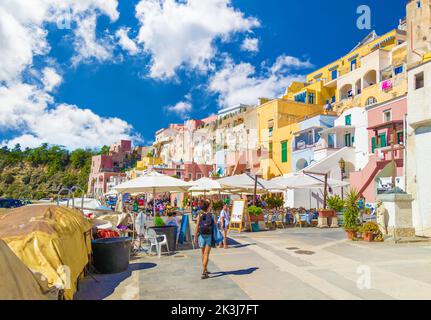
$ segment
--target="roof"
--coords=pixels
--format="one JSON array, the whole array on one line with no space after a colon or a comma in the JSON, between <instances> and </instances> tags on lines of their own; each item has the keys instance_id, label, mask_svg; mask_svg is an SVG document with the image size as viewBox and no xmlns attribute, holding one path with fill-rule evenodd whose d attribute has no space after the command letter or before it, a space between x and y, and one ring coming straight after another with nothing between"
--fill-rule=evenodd
<instances>
[{"instance_id":1,"label":"roof","mask_svg":"<svg viewBox=\"0 0 431 320\"><path fill-rule=\"evenodd\" d=\"M392 126L403 125L404 123L404 121L402 120L395 120L393 121L392 121L384 123L371 127L367 128L367 130L376 130L380 129L389 128L394 127Z\"/></svg>"}]
</instances>

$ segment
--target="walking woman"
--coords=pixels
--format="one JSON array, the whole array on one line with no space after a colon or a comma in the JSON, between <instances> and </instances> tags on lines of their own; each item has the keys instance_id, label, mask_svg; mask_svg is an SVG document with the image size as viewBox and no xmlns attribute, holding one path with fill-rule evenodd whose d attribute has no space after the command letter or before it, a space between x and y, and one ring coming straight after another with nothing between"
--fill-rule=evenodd
<instances>
[{"instance_id":1,"label":"walking woman","mask_svg":"<svg viewBox=\"0 0 431 320\"><path fill-rule=\"evenodd\" d=\"M201 209L198 216L196 226L194 237L195 244L198 244L202 251L202 279L209 279L209 274L208 269L209 257L214 241L214 231L215 225L213 216L210 212L210 206L209 202L204 201L206 202L202 202Z\"/></svg>"},{"instance_id":2,"label":"walking woman","mask_svg":"<svg viewBox=\"0 0 431 320\"><path fill-rule=\"evenodd\" d=\"M220 213L218 220L219 230L222 232L223 236L223 241L220 245L220 249L223 245L224 249L228 249L227 239L227 235L229 227L230 222L229 209L228 205L224 204L222 211Z\"/></svg>"}]
</instances>

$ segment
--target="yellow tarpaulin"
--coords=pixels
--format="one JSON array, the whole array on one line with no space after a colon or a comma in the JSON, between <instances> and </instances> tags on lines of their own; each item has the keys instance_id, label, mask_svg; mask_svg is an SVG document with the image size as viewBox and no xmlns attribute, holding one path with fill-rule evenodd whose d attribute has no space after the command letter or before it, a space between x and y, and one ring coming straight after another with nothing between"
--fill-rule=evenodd
<instances>
[{"instance_id":1,"label":"yellow tarpaulin","mask_svg":"<svg viewBox=\"0 0 431 320\"><path fill-rule=\"evenodd\" d=\"M59 294L54 290L52 293L48 288L48 284L40 279L37 275L33 274L13 252L4 241L0 240L0 300L52 300L57 298L56 294Z\"/></svg>"},{"instance_id":2,"label":"yellow tarpaulin","mask_svg":"<svg viewBox=\"0 0 431 320\"><path fill-rule=\"evenodd\" d=\"M49 285L65 290L65 299L72 299L76 289L76 283L88 262L88 257L91 252L91 224L78 210L50 205L33 205L10 210L0 216L0 236L27 267L34 273L39 273L47 279Z\"/></svg>"}]
</instances>

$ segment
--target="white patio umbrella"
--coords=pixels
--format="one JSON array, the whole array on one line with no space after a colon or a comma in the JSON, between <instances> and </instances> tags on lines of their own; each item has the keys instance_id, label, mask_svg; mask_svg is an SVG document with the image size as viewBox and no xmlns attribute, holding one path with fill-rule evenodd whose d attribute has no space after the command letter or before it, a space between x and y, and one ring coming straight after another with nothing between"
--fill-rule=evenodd
<instances>
[{"instance_id":1,"label":"white patio umbrella","mask_svg":"<svg viewBox=\"0 0 431 320\"><path fill-rule=\"evenodd\" d=\"M195 184L187 182L168 176L160 174L155 172L151 172L146 174L147 175L126 182L115 187L114 189L121 193L153 193L153 199L155 200L156 193L173 192L187 192ZM155 214L155 201L154 201L153 211Z\"/></svg>"},{"instance_id":2,"label":"white patio umbrella","mask_svg":"<svg viewBox=\"0 0 431 320\"><path fill-rule=\"evenodd\" d=\"M255 186L255 177L251 175L245 174L241 174L243 175L239 175L222 178L217 180L223 188L230 189L250 190L254 190ZM265 180L261 178L257 178L257 190L276 191L284 188L276 183L271 181Z\"/></svg>"},{"instance_id":3,"label":"white patio umbrella","mask_svg":"<svg viewBox=\"0 0 431 320\"><path fill-rule=\"evenodd\" d=\"M189 189L189 192L198 192L202 193L216 191L220 191L222 188L221 184L216 180L208 179L210 178L203 178L194 182L195 185Z\"/></svg>"},{"instance_id":4,"label":"white patio umbrella","mask_svg":"<svg viewBox=\"0 0 431 320\"><path fill-rule=\"evenodd\" d=\"M289 175L285 175L285 176L272 179L271 182L276 183L281 186L285 189L309 189L324 188L325 184L323 178L319 177L314 178L311 176L300 173L302 174ZM345 187L351 185L348 182L331 179L327 179L327 185L333 188L341 187Z\"/></svg>"}]
</instances>

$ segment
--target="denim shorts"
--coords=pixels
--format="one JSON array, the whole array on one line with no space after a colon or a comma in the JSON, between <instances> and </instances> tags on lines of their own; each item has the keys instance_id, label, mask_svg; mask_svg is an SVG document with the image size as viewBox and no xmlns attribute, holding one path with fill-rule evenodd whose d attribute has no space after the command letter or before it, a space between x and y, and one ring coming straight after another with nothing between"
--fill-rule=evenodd
<instances>
[{"instance_id":1,"label":"denim shorts","mask_svg":"<svg viewBox=\"0 0 431 320\"><path fill-rule=\"evenodd\" d=\"M212 247L212 235L199 235L198 238L198 243L200 248L208 247Z\"/></svg>"}]
</instances>

